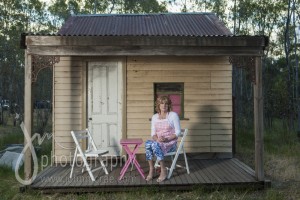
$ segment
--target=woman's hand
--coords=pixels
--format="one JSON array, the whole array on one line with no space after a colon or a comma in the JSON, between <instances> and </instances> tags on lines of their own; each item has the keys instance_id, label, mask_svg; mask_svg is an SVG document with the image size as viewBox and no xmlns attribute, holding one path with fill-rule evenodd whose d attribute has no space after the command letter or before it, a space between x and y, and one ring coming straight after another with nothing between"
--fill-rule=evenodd
<instances>
[{"instance_id":1,"label":"woman's hand","mask_svg":"<svg viewBox=\"0 0 300 200\"><path fill-rule=\"evenodd\" d=\"M158 140L160 142L167 142L167 138L163 137L159 137Z\"/></svg>"}]
</instances>

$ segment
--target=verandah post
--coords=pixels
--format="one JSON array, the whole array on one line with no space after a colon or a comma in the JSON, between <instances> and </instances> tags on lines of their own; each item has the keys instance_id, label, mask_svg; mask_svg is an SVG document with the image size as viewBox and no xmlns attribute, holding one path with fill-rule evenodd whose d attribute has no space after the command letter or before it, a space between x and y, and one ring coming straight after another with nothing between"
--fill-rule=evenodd
<instances>
[{"instance_id":1,"label":"verandah post","mask_svg":"<svg viewBox=\"0 0 300 200\"><path fill-rule=\"evenodd\" d=\"M264 150L263 129L263 102L262 81L262 58L260 57L256 57L255 62L255 74L254 95L254 119L255 141L255 170L256 178L260 181L264 181L264 159L263 161L264 154Z\"/></svg>"},{"instance_id":2,"label":"verandah post","mask_svg":"<svg viewBox=\"0 0 300 200\"><path fill-rule=\"evenodd\" d=\"M25 94L24 99L24 129L26 132L24 135L24 146L26 146L27 142L28 142L25 136L26 133L27 135L28 133L28 138L31 138L32 126L32 79L31 81L32 73L31 75L32 69L32 62L31 55L28 55L26 50L25 52L25 86L24 90ZM24 155L24 175L25 181L30 180L32 176L32 158L31 149L27 148Z\"/></svg>"}]
</instances>

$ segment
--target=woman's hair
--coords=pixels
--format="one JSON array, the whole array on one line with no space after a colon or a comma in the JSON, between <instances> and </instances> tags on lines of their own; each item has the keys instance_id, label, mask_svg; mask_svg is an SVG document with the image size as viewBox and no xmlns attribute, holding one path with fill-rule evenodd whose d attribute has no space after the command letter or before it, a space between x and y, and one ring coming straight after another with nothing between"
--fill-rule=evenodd
<instances>
[{"instance_id":1,"label":"woman's hair","mask_svg":"<svg viewBox=\"0 0 300 200\"><path fill-rule=\"evenodd\" d=\"M158 113L162 112L160 110L160 104L165 103L168 105L168 109L167 109L169 113L172 109L172 103L169 97L167 96L161 96L159 97L158 97L155 103L155 111Z\"/></svg>"}]
</instances>

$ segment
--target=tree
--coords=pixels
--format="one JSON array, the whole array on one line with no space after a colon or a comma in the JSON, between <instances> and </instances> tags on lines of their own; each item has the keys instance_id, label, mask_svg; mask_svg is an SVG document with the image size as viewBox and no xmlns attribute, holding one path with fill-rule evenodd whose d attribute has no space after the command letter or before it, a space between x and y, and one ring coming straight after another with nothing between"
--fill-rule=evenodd
<instances>
[{"instance_id":1,"label":"tree","mask_svg":"<svg viewBox=\"0 0 300 200\"><path fill-rule=\"evenodd\" d=\"M21 33L28 32L38 32L47 28L45 25L45 5L38 0L21 0L17 1L9 0L4 0L0 2L0 16L1 20L0 41L0 89L2 97L9 100L11 104L10 109L11 107L10 113L13 114L16 112L21 112L23 111L15 108L23 108L24 80L24 51L19 48Z\"/></svg>"},{"instance_id":2,"label":"tree","mask_svg":"<svg viewBox=\"0 0 300 200\"><path fill-rule=\"evenodd\" d=\"M123 12L126 13L152 13L167 12L166 7L164 4L160 4L155 0L124 0Z\"/></svg>"}]
</instances>

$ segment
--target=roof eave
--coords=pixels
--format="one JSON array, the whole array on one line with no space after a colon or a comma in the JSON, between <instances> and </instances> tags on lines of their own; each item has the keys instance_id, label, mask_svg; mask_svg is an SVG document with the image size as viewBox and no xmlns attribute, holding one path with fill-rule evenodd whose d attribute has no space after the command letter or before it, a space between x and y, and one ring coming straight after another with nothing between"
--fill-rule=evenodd
<instances>
[{"instance_id":1,"label":"roof eave","mask_svg":"<svg viewBox=\"0 0 300 200\"><path fill-rule=\"evenodd\" d=\"M21 38L21 47L32 46L205 46L210 47L233 46L242 46L246 47L248 46L267 47L269 43L269 38L265 36L202 36L198 37L190 36L191 37L183 36L48 36L30 35L26 36L22 35Z\"/></svg>"}]
</instances>

